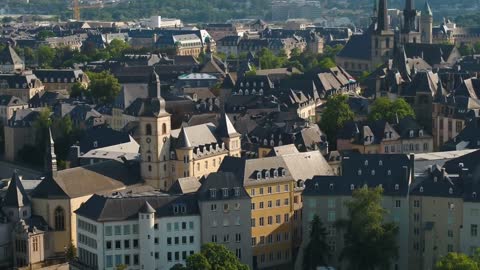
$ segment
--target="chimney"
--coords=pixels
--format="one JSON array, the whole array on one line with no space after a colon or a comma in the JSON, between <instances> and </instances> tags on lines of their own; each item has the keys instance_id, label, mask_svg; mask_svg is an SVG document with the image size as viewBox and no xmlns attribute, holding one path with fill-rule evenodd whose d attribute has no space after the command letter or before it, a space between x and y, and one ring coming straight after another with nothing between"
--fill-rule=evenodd
<instances>
[{"instance_id":1,"label":"chimney","mask_svg":"<svg viewBox=\"0 0 480 270\"><path fill-rule=\"evenodd\" d=\"M441 173L441 179L444 180L446 176L446 169L443 167L442 166Z\"/></svg>"}]
</instances>

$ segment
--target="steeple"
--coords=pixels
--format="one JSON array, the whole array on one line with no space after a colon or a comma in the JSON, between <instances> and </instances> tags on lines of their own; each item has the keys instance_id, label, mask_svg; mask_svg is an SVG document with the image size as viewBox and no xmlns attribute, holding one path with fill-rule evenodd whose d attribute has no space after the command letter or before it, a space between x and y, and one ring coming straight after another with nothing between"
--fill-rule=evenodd
<instances>
[{"instance_id":1,"label":"steeple","mask_svg":"<svg viewBox=\"0 0 480 270\"><path fill-rule=\"evenodd\" d=\"M377 21L377 32L385 31L389 30L388 12L387 1L388 0L379 0L378 10Z\"/></svg>"},{"instance_id":2,"label":"steeple","mask_svg":"<svg viewBox=\"0 0 480 270\"><path fill-rule=\"evenodd\" d=\"M228 138L238 136L239 134L235 129L227 114L222 112L219 124L216 131L218 135L222 138Z\"/></svg>"},{"instance_id":3,"label":"steeple","mask_svg":"<svg viewBox=\"0 0 480 270\"><path fill-rule=\"evenodd\" d=\"M154 68L150 76L148 86L148 95L150 98L161 97L161 85L159 77Z\"/></svg>"},{"instance_id":4,"label":"steeple","mask_svg":"<svg viewBox=\"0 0 480 270\"><path fill-rule=\"evenodd\" d=\"M48 176L52 177L56 175L57 171L57 161L55 153L54 142L51 130L49 127L48 131L48 135L49 135L46 148L45 157L45 172Z\"/></svg>"},{"instance_id":5,"label":"steeple","mask_svg":"<svg viewBox=\"0 0 480 270\"><path fill-rule=\"evenodd\" d=\"M432 17L433 15L431 8L429 4L429 2L430 1L426 0L425 3L424 7L422 11L422 16L428 16Z\"/></svg>"},{"instance_id":6,"label":"steeple","mask_svg":"<svg viewBox=\"0 0 480 270\"><path fill-rule=\"evenodd\" d=\"M372 23L376 23L378 14L377 15L378 11L378 0L373 0L373 13L371 19L372 19Z\"/></svg>"},{"instance_id":7,"label":"steeple","mask_svg":"<svg viewBox=\"0 0 480 270\"><path fill-rule=\"evenodd\" d=\"M415 31L416 31L416 25L415 21L417 14L417 10L416 12L415 7L414 0L406 0L405 7L404 12L403 10L404 21L403 32L405 33L409 33Z\"/></svg>"},{"instance_id":8,"label":"steeple","mask_svg":"<svg viewBox=\"0 0 480 270\"><path fill-rule=\"evenodd\" d=\"M4 201L3 206L5 207L9 207L20 208L26 206L30 206L30 200L23 186L16 170L15 170L13 174L7 190L7 192L4 198Z\"/></svg>"}]
</instances>

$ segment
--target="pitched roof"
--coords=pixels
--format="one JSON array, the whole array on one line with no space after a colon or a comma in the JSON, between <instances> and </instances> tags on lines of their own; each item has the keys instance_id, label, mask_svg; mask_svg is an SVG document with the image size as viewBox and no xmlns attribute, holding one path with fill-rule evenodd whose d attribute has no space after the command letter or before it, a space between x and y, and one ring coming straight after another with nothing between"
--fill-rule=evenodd
<instances>
[{"instance_id":1,"label":"pitched roof","mask_svg":"<svg viewBox=\"0 0 480 270\"><path fill-rule=\"evenodd\" d=\"M149 201L145 201L144 205L139 209L139 213L153 213L157 212L153 208L148 202Z\"/></svg>"},{"instance_id":2,"label":"pitched roof","mask_svg":"<svg viewBox=\"0 0 480 270\"><path fill-rule=\"evenodd\" d=\"M147 207L149 211L155 210L155 218L170 216L198 215L199 211L196 196L195 194L181 195L172 195L156 192L150 192L146 194L136 194L112 196L103 196L95 194L80 207L75 213L83 217L100 222L107 222L129 220L138 218L138 214ZM174 212L174 206L184 206L184 212ZM150 206L146 206L146 201Z\"/></svg>"},{"instance_id":3,"label":"pitched roof","mask_svg":"<svg viewBox=\"0 0 480 270\"><path fill-rule=\"evenodd\" d=\"M9 45L5 47L4 50L0 52L0 64L3 65L22 65L24 64L22 60L15 51L10 45Z\"/></svg>"},{"instance_id":4,"label":"pitched roof","mask_svg":"<svg viewBox=\"0 0 480 270\"><path fill-rule=\"evenodd\" d=\"M350 58L357 59L370 60L371 56L371 33L372 32L368 31L360 35L352 35L347 43L342 50L338 53L338 57Z\"/></svg>"},{"instance_id":5,"label":"pitched roof","mask_svg":"<svg viewBox=\"0 0 480 270\"><path fill-rule=\"evenodd\" d=\"M228 116L225 112L221 116L218 127L217 126L216 133L222 138L228 138L238 136L240 135L236 130L233 125Z\"/></svg>"},{"instance_id":6,"label":"pitched roof","mask_svg":"<svg viewBox=\"0 0 480 270\"><path fill-rule=\"evenodd\" d=\"M197 192L201 185L200 181L195 177L183 177L185 178L180 178L172 184L171 188L169 189L169 193L172 194L184 194Z\"/></svg>"},{"instance_id":7,"label":"pitched roof","mask_svg":"<svg viewBox=\"0 0 480 270\"><path fill-rule=\"evenodd\" d=\"M248 194L243 187L242 180L238 176L231 172L216 172L210 174L206 177L201 180L201 186L198 191L198 197L199 201L210 200L243 199L248 199L250 198ZM215 198L210 195L210 190L214 189L217 190ZM224 196L222 189L228 189L228 196ZM236 187L238 189L238 193L236 195L235 192Z\"/></svg>"},{"instance_id":8,"label":"pitched roof","mask_svg":"<svg viewBox=\"0 0 480 270\"><path fill-rule=\"evenodd\" d=\"M99 193L109 192L125 188L126 186L138 184L142 182L138 163L129 163L125 164L117 161L106 161L81 167L72 168L60 171L53 177L48 177L43 180L32 193L32 198L74 198Z\"/></svg>"},{"instance_id":9,"label":"pitched roof","mask_svg":"<svg viewBox=\"0 0 480 270\"><path fill-rule=\"evenodd\" d=\"M3 205L9 207L16 207L20 208L21 207L30 205L30 200L22 184L17 172L15 171L12 176L8 189L3 201Z\"/></svg>"}]
</instances>

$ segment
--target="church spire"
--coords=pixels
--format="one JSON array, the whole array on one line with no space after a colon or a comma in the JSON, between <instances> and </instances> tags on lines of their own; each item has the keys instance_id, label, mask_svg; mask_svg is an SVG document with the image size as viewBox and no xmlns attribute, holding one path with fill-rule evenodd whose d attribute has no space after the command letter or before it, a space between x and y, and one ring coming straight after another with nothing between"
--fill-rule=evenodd
<instances>
[{"instance_id":1,"label":"church spire","mask_svg":"<svg viewBox=\"0 0 480 270\"><path fill-rule=\"evenodd\" d=\"M148 85L148 94L150 98L161 97L161 85L159 77L155 70L154 68L151 74Z\"/></svg>"},{"instance_id":2,"label":"church spire","mask_svg":"<svg viewBox=\"0 0 480 270\"><path fill-rule=\"evenodd\" d=\"M377 32L385 31L389 30L388 12L387 1L388 0L379 0L378 10L377 21Z\"/></svg>"},{"instance_id":3,"label":"church spire","mask_svg":"<svg viewBox=\"0 0 480 270\"><path fill-rule=\"evenodd\" d=\"M51 130L49 127L48 132L48 138L45 155L45 172L48 176L52 177L56 174L57 170L57 161L55 153L54 142Z\"/></svg>"},{"instance_id":4,"label":"church spire","mask_svg":"<svg viewBox=\"0 0 480 270\"><path fill-rule=\"evenodd\" d=\"M404 20L403 32L405 33L409 33L416 30L416 25L415 21L417 14L417 10L416 12L415 7L414 0L406 0L405 4L405 8L403 12Z\"/></svg>"}]
</instances>

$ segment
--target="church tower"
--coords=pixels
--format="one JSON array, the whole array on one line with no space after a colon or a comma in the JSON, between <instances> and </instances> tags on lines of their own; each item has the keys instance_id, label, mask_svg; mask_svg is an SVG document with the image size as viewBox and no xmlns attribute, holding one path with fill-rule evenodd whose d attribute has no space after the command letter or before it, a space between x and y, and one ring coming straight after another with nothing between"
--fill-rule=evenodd
<instances>
[{"instance_id":1,"label":"church tower","mask_svg":"<svg viewBox=\"0 0 480 270\"><path fill-rule=\"evenodd\" d=\"M414 0L406 0L404 9L403 14L403 24L400 35L400 41L402 44L411 43L419 43L421 39L421 35L419 31L417 17L417 10L415 9L415 5Z\"/></svg>"},{"instance_id":2,"label":"church tower","mask_svg":"<svg viewBox=\"0 0 480 270\"><path fill-rule=\"evenodd\" d=\"M433 14L430 7L428 0L426 0L425 3L424 7L421 14L421 20L420 24L421 32L421 42L424 43L432 44L433 42Z\"/></svg>"},{"instance_id":3,"label":"church tower","mask_svg":"<svg viewBox=\"0 0 480 270\"><path fill-rule=\"evenodd\" d=\"M158 189L166 190L171 185L171 181L169 165L170 155L170 139L171 125L170 114L165 111L165 100L161 97L160 84L160 80L157 73L153 71L150 77L148 85L148 97L142 100L139 114L139 130L141 162L141 174L146 183Z\"/></svg>"},{"instance_id":4,"label":"church tower","mask_svg":"<svg viewBox=\"0 0 480 270\"><path fill-rule=\"evenodd\" d=\"M375 67L386 62L393 55L394 45L394 32L390 28L389 18L388 15L387 0L379 0L377 10L378 12L376 20L376 25L371 36L371 62L372 60L371 66Z\"/></svg>"}]
</instances>

